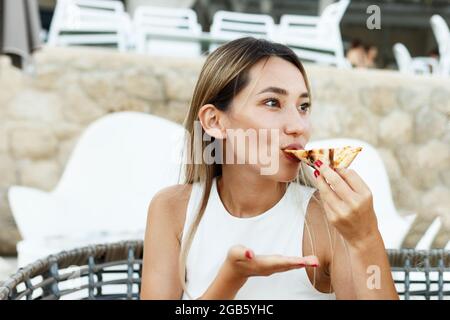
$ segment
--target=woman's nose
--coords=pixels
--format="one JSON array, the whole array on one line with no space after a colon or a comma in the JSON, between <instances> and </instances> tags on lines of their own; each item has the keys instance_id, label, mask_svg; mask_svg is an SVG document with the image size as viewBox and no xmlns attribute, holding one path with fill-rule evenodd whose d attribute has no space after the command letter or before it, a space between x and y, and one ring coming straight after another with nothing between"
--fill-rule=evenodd
<instances>
[{"instance_id":1,"label":"woman's nose","mask_svg":"<svg viewBox=\"0 0 450 320\"><path fill-rule=\"evenodd\" d=\"M285 123L284 130L287 135L291 135L298 136L302 135L307 129L307 120L303 118L299 112L296 107L291 107L289 112L287 112L285 119Z\"/></svg>"}]
</instances>

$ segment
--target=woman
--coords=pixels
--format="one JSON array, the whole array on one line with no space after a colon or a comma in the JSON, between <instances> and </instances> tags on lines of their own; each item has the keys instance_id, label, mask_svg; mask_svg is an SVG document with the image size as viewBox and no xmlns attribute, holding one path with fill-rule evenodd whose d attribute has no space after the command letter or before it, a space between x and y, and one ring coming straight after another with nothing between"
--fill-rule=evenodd
<instances>
[{"instance_id":1,"label":"woman","mask_svg":"<svg viewBox=\"0 0 450 320\"><path fill-rule=\"evenodd\" d=\"M378 229L370 190L353 170L332 170L327 166L317 162L314 176L296 159L288 155L283 149L303 149L311 135L310 111L311 105L311 94L304 68L294 53L288 48L282 45L248 37L229 42L210 54L201 70L185 125L191 137L195 134L196 123L200 126L203 141L196 143L196 139L188 139L189 162L186 166L184 183L166 188L156 194L149 205L144 251L141 299L398 299L383 242ZM256 142L239 146L234 143L233 134L241 131L257 131ZM250 160L261 149L272 150L271 161L277 164L271 172L263 172L268 162ZM223 163L202 157L199 162L195 156L207 154L212 142L217 148L213 159L227 157ZM278 134L264 140L263 133L269 130Z\"/></svg>"}]
</instances>

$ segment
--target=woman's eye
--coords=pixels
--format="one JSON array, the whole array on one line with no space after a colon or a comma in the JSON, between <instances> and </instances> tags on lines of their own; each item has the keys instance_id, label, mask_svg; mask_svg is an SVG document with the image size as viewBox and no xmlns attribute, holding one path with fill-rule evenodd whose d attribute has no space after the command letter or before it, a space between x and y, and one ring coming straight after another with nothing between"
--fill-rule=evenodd
<instances>
[{"instance_id":1,"label":"woman's eye","mask_svg":"<svg viewBox=\"0 0 450 320\"><path fill-rule=\"evenodd\" d=\"M306 113L307 112L309 111L311 106L310 103L305 103L301 105L300 106L301 111Z\"/></svg>"},{"instance_id":2,"label":"woman's eye","mask_svg":"<svg viewBox=\"0 0 450 320\"><path fill-rule=\"evenodd\" d=\"M279 107L279 101L276 99L270 98L272 99L269 99L265 100L264 104L267 106L272 107Z\"/></svg>"}]
</instances>

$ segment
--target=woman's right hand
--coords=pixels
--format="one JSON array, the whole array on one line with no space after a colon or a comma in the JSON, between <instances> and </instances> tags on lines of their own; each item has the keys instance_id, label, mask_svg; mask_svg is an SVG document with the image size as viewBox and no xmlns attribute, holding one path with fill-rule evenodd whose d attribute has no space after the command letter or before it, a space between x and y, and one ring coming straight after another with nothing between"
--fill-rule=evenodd
<instances>
[{"instance_id":1,"label":"woman's right hand","mask_svg":"<svg viewBox=\"0 0 450 320\"><path fill-rule=\"evenodd\" d=\"M278 255L257 255L250 249L240 245L235 245L229 249L227 256L216 278L203 295L198 299L233 299L239 290L245 283L249 277L256 276L269 276L276 273L307 267L319 267L319 262L317 256L293 257Z\"/></svg>"},{"instance_id":2,"label":"woman's right hand","mask_svg":"<svg viewBox=\"0 0 450 320\"><path fill-rule=\"evenodd\" d=\"M231 273L231 277L242 278L247 278L253 276L269 276L276 273L307 267L318 267L319 265L318 259L316 256L296 257L277 255L255 255L253 251L250 249L240 245L237 245L230 248L225 262L224 263L224 269Z\"/></svg>"}]
</instances>

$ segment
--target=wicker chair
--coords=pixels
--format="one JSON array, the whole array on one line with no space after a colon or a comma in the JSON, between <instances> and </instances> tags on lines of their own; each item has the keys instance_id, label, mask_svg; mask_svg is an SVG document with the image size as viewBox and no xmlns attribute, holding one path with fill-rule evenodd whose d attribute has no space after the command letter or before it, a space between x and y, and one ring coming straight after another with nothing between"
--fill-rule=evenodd
<instances>
[{"instance_id":1,"label":"wicker chair","mask_svg":"<svg viewBox=\"0 0 450 320\"><path fill-rule=\"evenodd\" d=\"M69 299L101 299L139 299L142 264L143 245L142 241L126 241L117 243L95 245L62 252L37 261L21 269L0 285L0 300L39 299L46 300ZM450 251L441 249L422 251L410 249L387 250L398 292L402 299L450 299Z\"/></svg>"},{"instance_id":2,"label":"wicker chair","mask_svg":"<svg viewBox=\"0 0 450 320\"><path fill-rule=\"evenodd\" d=\"M127 241L115 243L94 245L62 252L37 261L21 269L2 284L0 284L0 300L13 300L28 299L47 300L70 299L90 299L101 300L112 299L121 300L139 299L143 246L142 241Z\"/></svg>"}]
</instances>

